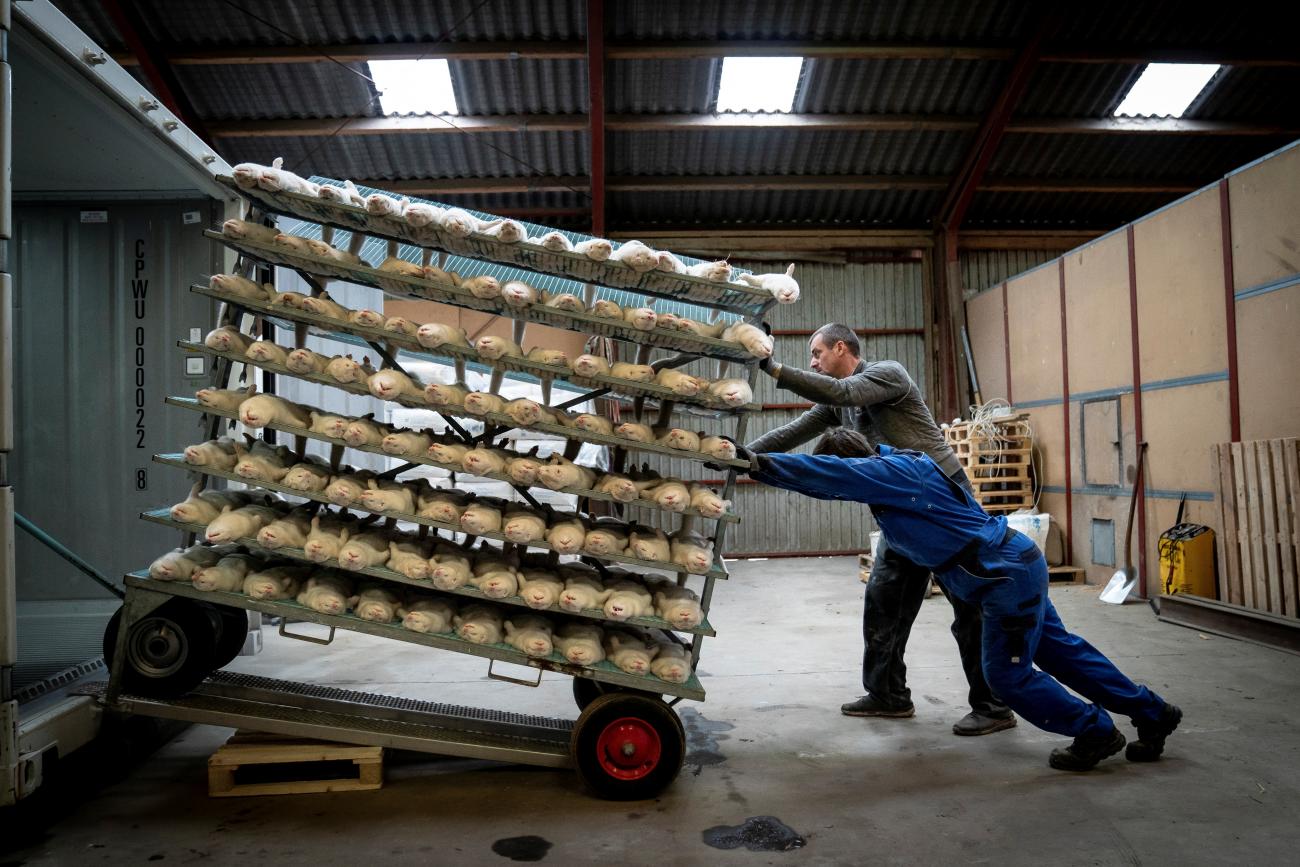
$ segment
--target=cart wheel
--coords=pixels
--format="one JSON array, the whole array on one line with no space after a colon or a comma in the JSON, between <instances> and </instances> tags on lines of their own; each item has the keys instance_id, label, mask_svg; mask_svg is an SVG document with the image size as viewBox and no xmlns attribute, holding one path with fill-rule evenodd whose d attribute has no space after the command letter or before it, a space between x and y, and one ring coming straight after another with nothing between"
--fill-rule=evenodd
<instances>
[{"instance_id":1,"label":"cart wheel","mask_svg":"<svg viewBox=\"0 0 1300 867\"><path fill-rule=\"evenodd\" d=\"M580 776L596 796L612 800L640 800L655 796L674 780L681 768L685 751L685 737L676 713L659 698L631 693L611 693L596 697L583 712L574 727L571 739L571 751Z\"/></svg>"},{"instance_id":2,"label":"cart wheel","mask_svg":"<svg viewBox=\"0 0 1300 867\"><path fill-rule=\"evenodd\" d=\"M573 684L574 700L579 710L584 710L598 697L609 694L623 694L642 695L652 699L657 699L661 696L657 694L581 677L573 677Z\"/></svg>"},{"instance_id":3,"label":"cart wheel","mask_svg":"<svg viewBox=\"0 0 1300 867\"><path fill-rule=\"evenodd\" d=\"M217 635L212 619L202 606L185 599L171 599L133 625L127 641L122 684L125 691L147 696L169 697L181 695L193 689L212 671ZM104 637L105 660L111 666L122 621L122 608L109 621Z\"/></svg>"},{"instance_id":4,"label":"cart wheel","mask_svg":"<svg viewBox=\"0 0 1300 867\"><path fill-rule=\"evenodd\" d=\"M229 606L208 603L208 607L216 614L218 634L214 645L213 670L222 669L235 659L243 648L248 631L248 616L246 610Z\"/></svg>"}]
</instances>

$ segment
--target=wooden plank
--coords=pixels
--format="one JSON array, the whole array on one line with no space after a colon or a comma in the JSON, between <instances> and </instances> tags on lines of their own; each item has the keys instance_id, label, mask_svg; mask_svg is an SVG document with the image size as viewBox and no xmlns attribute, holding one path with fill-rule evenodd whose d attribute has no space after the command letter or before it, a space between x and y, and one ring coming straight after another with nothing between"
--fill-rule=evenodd
<instances>
[{"instance_id":1,"label":"wooden plank","mask_svg":"<svg viewBox=\"0 0 1300 867\"><path fill-rule=\"evenodd\" d=\"M1255 607L1261 611L1270 612L1267 579L1267 562L1265 558L1264 527L1260 493L1261 487L1260 467L1254 441L1242 443L1242 448L1245 482L1246 503L1248 514L1248 539L1251 551L1252 570L1251 575Z\"/></svg>"},{"instance_id":2,"label":"wooden plank","mask_svg":"<svg viewBox=\"0 0 1300 867\"><path fill-rule=\"evenodd\" d=\"M1238 536L1233 466L1230 444L1220 443L1211 447L1218 481L1218 503L1220 514L1220 539L1217 549L1219 564L1220 599L1238 605L1242 605L1241 560Z\"/></svg>"},{"instance_id":3,"label":"wooden plank","mask_svg":"<svg viewBox=\"0 0 1300 867\"><path fill-rule=\"evenodd\" d=\"M1258 494L1262 520L1262 534L1265 568L1264 580L1268 591L1269 611L1276 614L1284 614L1280 566L1278 552L1277 514L1272 458L1269 441L1261 440L1253 443L1259 474Z\"/></svg>"},{"instance_id":4,"label":"wooden plank","mask_svg":"<svg viewBox=\"0 0 1300 867\"><path fill-rule=\"evenodd\" d=\"M1279 529L1281 554L1284 559L1284 569L1290 576L1290 583L1287 591L1294 605L1286 612L1291 616L1300 617L1300 439L1287 438L1280 441L1282 489L1285 493L1285 505L1286 521ZM1283 509L1279 506L1280 516Z\"/></svg>"},{"instance_id":5,"label":"wooden plank","mask_svg":"<svg viewBox=\"0 0 1300 867\"><path fill-rule=\"evenodd\" d=\"M1242 603L1245 607L1256 608L1255 579L1255 560L1250 542L1251 522L1251 514L1247 492L1247 478L1246 451L1242 442L1232 442L1230 446L1234 471L1234 482L1237 523L1237 545L1241 556Z\"/></svg>"},{"instance_id":6,"label":"wooden plank","mask_svg":"<svg viewBox=\"0 0 1300 867\"><path fill-rule=\"evenodd\" d=\"M1271 469L1269 484L1273 500L1275 520L1272 547L1278 558L1278 566L1274 576L1274 582L1278 588L1280 603L1279 613L1289 616L1297 616L1296 603L1296 574L1291 542L1292 535L1291 514L1287 483L1284 453L1287 441L1280 439L1266 441Z\"/></svg>"}]
</instances>

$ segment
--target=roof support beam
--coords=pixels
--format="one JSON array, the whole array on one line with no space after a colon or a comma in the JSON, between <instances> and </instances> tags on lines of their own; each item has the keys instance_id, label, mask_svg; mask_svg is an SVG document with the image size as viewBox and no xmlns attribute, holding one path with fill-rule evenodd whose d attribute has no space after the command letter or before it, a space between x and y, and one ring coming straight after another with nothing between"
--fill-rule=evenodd
<instances>
[{"instance_id":1,"label":"roof support beam","mask_svg":"<svg viewBox=\"0 0 1300 867\"><path fill-rule=\"evenodd\" d=\"M590 136L589 144L590 162L591 231L593 235L603 236L605 232L606 179L605 174L605 102L604 79L605 55L604 30L604 0L587 0L587 52Z\"/></svg>"},{"instance_id":2,"label":"roof support beam","mask_svg":"<svg viewBox=\"0 0 1300 867\"><path fill-rule=\"evenodd\" d=\"M395 59L499 60L520 59L586 60L586 45L580 41L464 42L318 45L314 46L241 46L212 49L182 49L165 56L172 65L232 65L323 62L327 57L343 62ZM607 44L606 57L616 60L716 58L726 56L798 56L825 59L885 60L893 59L1005 61L1016 55L1014 47L989 45L945 45L902 43L818 42L755 40L722 40L702 42L644 42ZM1139 46L1058 46L1045 51L1040 60L1051 63L1112 64L1138 64L1150 62L1181 62L1214 63L1244 67L1300 67L1300 57L1293 52L1268 52L1243 48L1221 47L1199 49ZM140 63L133 51L113 55L124 66Z\"/></svg>"},{"instance_id":3,"label":"roof support beam","mask_svg":"<svg viewBox=\"0 0 1300 867\"><path fill-rule=\"evenodd\" d=\"M287 119L213 122L208 127L215 137L248 138L288 136L309 137L458 133L581 132L590 130L590 118L584 115L535 115L357 117L340 127L340 119ZM906 115L842 114L732 114L606 115L604 129L615 132L777 130L893 132L897 131L970 131L980 127L980 118ZM1015 118L1006 123L1005 133L1051 135L1300 136L1300 126L1168 118Z\"/></svg>"},{"instance_id":4,"label":"roof support beam","mask_svg":"<svg viewBox=\"0 0 1300 867\"><path fill-rule=\"evenodd\" d=\"M881 176L856 175L684 176L611 176L606 179L605 190L611 192L836 190L879 191L904 190L943 191L952 185L946 176L885 175ZM363 180L360 184L407 195L430 195L583 191L591 189L591 179L583 176L527 176L523 177L379 180ZM1155 181L993 178L984 181L979 188L983 191L1021 193L1036 192L1130 194L1186 194L1200 187L1193 181Z\"/></svg>"},{"instance_id":5,"label":"roof support beam","mask_svg":"<svg viewBox=\"0 0 1300 867\"><path fill-rule=\"evenodd\" d=\"M1037 23L1033 32L1017 55L1008 77L978 131L974 142L952 182L935 222L946 232L956 232L994 154L1001 141L1015 108L1028 86L1033 72L1037 67L1043 44L1053 33L1060 21L1060 11L1051 11L1044 14Z\"/></svg>"},{"instance_id":6,"label":"roof support beam","mask_svg":"<svg viewBox=\"0 0 1300 867\"><path fill-rule=\"evenodd\" d=\"M159 46L149 34L142 16L133 0L105 0L104 5L120 35L131 49L154 93L171 112L211 147L214 141L210 132L199 118Z\"/></svg>"}]
</instances>

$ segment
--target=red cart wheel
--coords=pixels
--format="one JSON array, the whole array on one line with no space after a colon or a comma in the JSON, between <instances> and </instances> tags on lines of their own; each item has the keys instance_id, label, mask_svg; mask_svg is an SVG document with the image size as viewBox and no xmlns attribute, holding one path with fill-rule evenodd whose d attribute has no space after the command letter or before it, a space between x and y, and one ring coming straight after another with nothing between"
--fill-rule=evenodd
<instances>
[{"instance_id":1,"label":"red cart wheel","mask_svg":"<svg viewBox=\"0 0 1300 867\"><path fill-rule=\"evenodd\" d=\"M658 698L628 693L613 693L600 696L590 703L575 725L571 741L572 754L579 773L588 787L599 797L615 800L638 800L652 797L664 789L679 773L685 753L684 731L674 711Z\"/></svg>"}]
</instances>

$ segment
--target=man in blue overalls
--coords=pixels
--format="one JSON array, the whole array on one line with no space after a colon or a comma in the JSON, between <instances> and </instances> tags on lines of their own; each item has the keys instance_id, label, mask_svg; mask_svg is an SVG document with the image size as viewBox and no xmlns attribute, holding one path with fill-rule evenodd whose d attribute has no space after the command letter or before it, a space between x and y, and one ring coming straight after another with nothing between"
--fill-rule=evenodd
<instances>
[{"instance_id":1,"label":"man in blue overalls","mask_svg":"<svg viewBox=\"0 0 1300 867\"><path fill-rule=\"evenodd\" d=\"M1128 746L1126 756L1134 762L1159 759L1166 739L1178 725L1183 713L1147 688L1134 683L1085 640L1067 632L1047 595L1048 575L1045 560L1031 539L1009 528L1004 517L988 516L965 489L951 481L926 454L880 446L878 452L858 432L842 429L823 436L814 455L756 454L739 448L754 480L821 499L851 500L869 505L887 542L913 562L930 569L950 593L980 608L983 615L982 664L989 685L1013 711L1042 729L1075 738L1069 746L1052 750L1049 765L1062 770L1085 771L1124 748L1127 741L1106 710L1132 718L1139 738ZM1083 701L1067 691L1066 686L1088 699Z\"/></svg>"}]
</instances>

